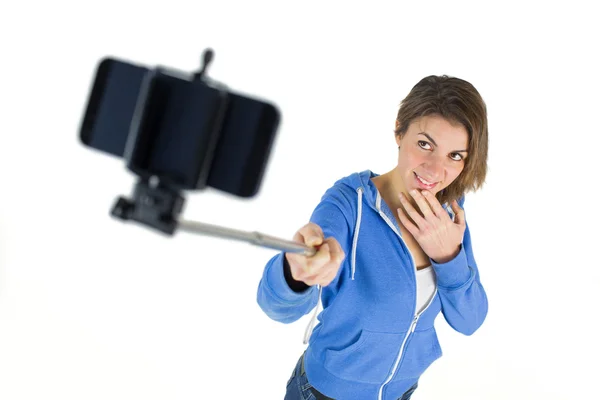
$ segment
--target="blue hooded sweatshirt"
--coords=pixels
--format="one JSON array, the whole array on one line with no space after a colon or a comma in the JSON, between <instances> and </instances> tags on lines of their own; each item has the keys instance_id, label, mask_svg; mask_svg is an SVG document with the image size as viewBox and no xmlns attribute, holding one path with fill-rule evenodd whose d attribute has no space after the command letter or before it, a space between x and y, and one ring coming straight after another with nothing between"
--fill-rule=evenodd
<instances>
[{"instance_id":1,"label":"blue hooded sweatshirt","mask_svg":"<svg viewBox=\"0 0 600 400\"><path fill-rule=\"evenodd\" d=\"M340 244L346 256L334 280L325 287L313 286L301 293L293 292L284 278L284 253L277 254L267 263L258 287L257 300L260 307L272 320L290 324L307 314L321 302L323 307L305 353L304 365L308 380L320 393L338 400L354 399L369 400L396 400L419 379L423 373L442 353L433 322L440 312L453 329L466 335L471 335L481 326L487 314L488 302L473 255L468 224L465 231L459 254L447 263L439 264L430 259L436 278L436 292L422 313L416 313L417 305L416 266L413 258L402 238L396 219L371 180L376 174L368 170L343 177L327 190L309 220L322 228L325 238L333 236ZM444 209L453 217L452 208L445 204ZM458 202L463 207L464 197Z\"/></svg>"}]
</instances>

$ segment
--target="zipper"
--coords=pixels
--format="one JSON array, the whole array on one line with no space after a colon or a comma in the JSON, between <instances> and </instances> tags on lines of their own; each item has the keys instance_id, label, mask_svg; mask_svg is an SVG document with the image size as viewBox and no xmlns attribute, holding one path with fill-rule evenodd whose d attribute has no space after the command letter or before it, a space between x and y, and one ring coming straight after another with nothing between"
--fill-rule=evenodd
<instances>
[{"instance_id":1,"label":"zipper","mask_svg":"<svg viewBox=\"0 0 600 400\"><path fill-rule=\"evenodd\" d=\"M430 306L437 294L437 286L436 290L426 306L423 311L415 315L412 322L407 334L405 337L401 346L392 371L386 380L380 388L379 393L378 399L382 400L383 390L386 385L390 382L395 374L404 354L404 349L407 342L411 334L413 334L415 331L417 323L420 317L427 309Z\"/></svg>"},{"instance_id":2,"label":"zipper","mask_svg":"<svg viewBox=\"0 0 600 400\"><path fill-rule=\"evenodd\" d=\"M426 311L437 295L437 284L436 289L433 296L432 296L427 305L420 313L417 313L417 294L415 290L415 308L413 314L414 316L410 326L400 348L392 370L385 381L380 387L378 395L378 400L383 400L383 391L386 385L391 381L397 370L403 355L405 346L409 337L415 331L417 323L422 313ZM396 228L391 222L387 215L381 210L380 205L381 198L379 192L377 195L377 208L380 215L398 236L406 248L411 260L411 264L413 268L415 279L416 281L416 264L414 259L402 237Z\"/></svg>"},{"instance_id":3,"label":"zipper","mask_svg":"<svg viewBox=\"0 0 600 400\"><path fill-rule=\"evenodd\" d=\"M406 343L412 332L414 332L420 314L414 317L408 332L403 341L401 346L392 371L389 375L384 383L380 387L378 395L378 400L382 400L382 396L384 387L390 382L396 371L402 357L404 348Z\"/></svg>"}]
</instances>

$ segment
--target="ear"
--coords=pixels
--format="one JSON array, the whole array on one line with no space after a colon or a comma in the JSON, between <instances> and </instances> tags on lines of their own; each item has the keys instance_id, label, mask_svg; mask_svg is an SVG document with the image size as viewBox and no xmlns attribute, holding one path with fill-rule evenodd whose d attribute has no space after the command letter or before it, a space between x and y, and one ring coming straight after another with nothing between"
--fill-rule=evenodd
<instances>
[{"instance_id":1,"label":"ear","mask_svg":"<svg viewBox=\"0 0 600 400\"><path fill-rule=\"evenodd\" d=\"M400 126L400 123L398 119L396 119L395 122L395 139L398 147L400 147L402 139L401 135L396 133L398 130Z\"/></svg>"},{"instance_id":2,"label":"ear","mask_svg":"<svg viewBox=\"0 0 600 400\"><path fill-rule=\"evenodd\" d=\"M400 147L402 139L401 136L402 135L396 134L395 137L396 142L398 147Z\"/></svg>"}]
</instances>

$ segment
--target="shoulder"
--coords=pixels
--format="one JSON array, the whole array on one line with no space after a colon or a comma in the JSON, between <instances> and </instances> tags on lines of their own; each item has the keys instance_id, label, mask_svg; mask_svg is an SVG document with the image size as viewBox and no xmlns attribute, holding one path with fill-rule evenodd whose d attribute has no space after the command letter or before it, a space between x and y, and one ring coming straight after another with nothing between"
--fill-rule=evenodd
<instances>
[{"instance_id":1,"label":"shoulder","mask_svg":"<svg viewBox=\"0 0 600 400\"><path fill-rule=\"evenodd\" d=\"M356 217L358 205L362 201L361 196L370 177L370 171L365 171L361 172L354 172L345 176L336 179L332 181L321 196L320 202L315 211L320 214L324 213L328 214L340 212L348 221L354 220Z\"/></svg>"},{"instance_id":2,"label":"shoulder","mask_svg":"<svg viewBox=\"0 0 600 400\"><path fill-rule=\"evenodd\" d=\"M324 197L331 194L342 194L355 196L358 191L362 189L363 191L370 185L369 180L377 175L369 170L358 172L354 172L335 180L325 192Z\"/></svg>"},{"instance_id":3,"label":"shoulder","mask_svg":"<svg viewBox=\"0 0 600 400\"><path fill-rule=\"evenodd\" d=\"M375 176L372 172L368 171L355 172L339 178L332 182L322 195L321 202L327 202L332 203L339 207L346 214L352 214L356 209L361 196L372 187L374 187L373 183L369 183L370 179Z\"/></svg>"}]
</instances>

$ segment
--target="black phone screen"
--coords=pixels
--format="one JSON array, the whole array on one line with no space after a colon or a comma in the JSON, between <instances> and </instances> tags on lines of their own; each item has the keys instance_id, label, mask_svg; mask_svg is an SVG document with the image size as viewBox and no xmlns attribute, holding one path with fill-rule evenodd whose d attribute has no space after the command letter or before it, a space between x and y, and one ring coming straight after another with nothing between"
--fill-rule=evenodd
<instances>
[{"instance_id":1,"label":"black phone screen","mask_svg":"<svg viewBox=\"0 0 600 400\"><path fill-rule=\"evenodd\" d=\"M142 176L158 176L165 183L185 189L192 189L205 186L215 149L221 130L216 121L226 111L225 93L204 84L183 79L163 73L151 74L145 84L143 95L144 110L134 128L139 130L128 135L138 135L129 139L135 142L134 151L129 156L128 167ZM133 142L126 145L133 146Z\"/></svg>"},{"instance_id":2,"label":"black phone screen","mask_svg":"<svg viewBox=\"0 0 600 400\"><path fill-rule=\"evenodd\" d=\"M132 118L140 90L142 81L149 69L107 58L99 64L82 124L80 138L85 145L119 157L123 156Z\"/></svg>"},{"instance_id":3,"label":"black phone screen","mask_svg":"<svg viewBox=\"0 0 600 400\"><path fill-rule=\"evenodd\" d=\"M196 190L199 176L208 186L242 197L250 197L256 194L266 168L267 161L279 122L279 111L274 105L239 93L227 92L227 103L220 132L211 138L205 136L206 124L212 122L218 113L221 98L218 90L208 85L165 74L158 74L154 81L144 117L145 125L138 136L135 153L129 161L130 169L140 175L158 175L184 189ZM85 145L118 157L125 157L137 103L151 69L111 58L105 58L99 64L81 126L80 139Z\"/></svg>"}]
</instances>

